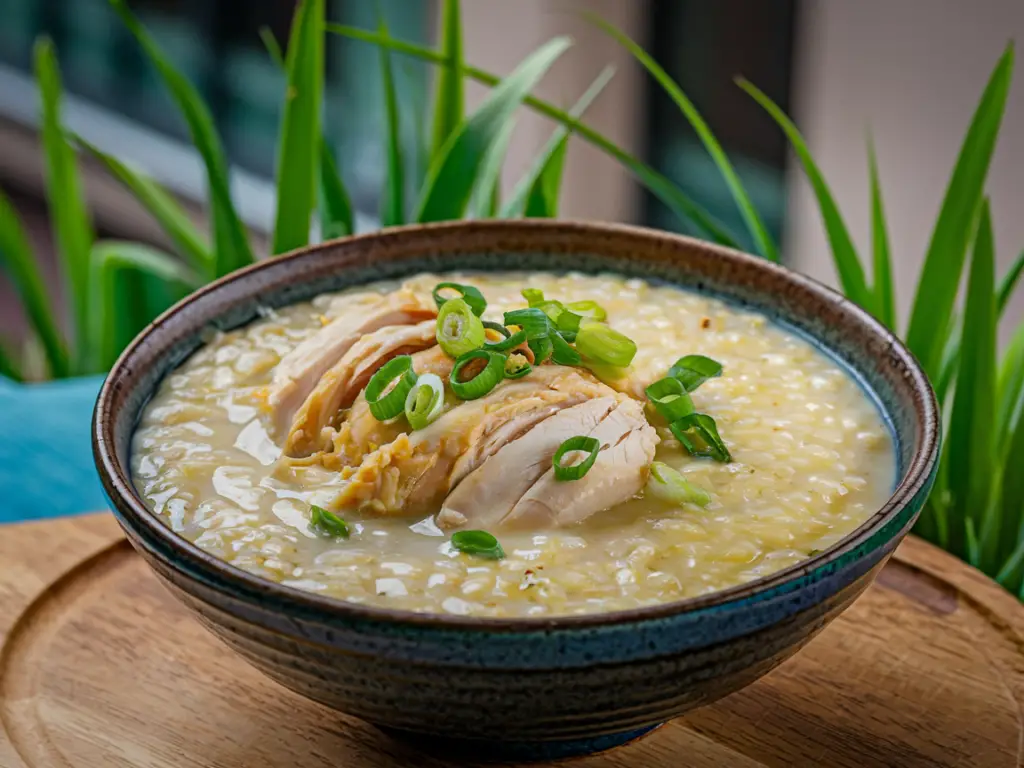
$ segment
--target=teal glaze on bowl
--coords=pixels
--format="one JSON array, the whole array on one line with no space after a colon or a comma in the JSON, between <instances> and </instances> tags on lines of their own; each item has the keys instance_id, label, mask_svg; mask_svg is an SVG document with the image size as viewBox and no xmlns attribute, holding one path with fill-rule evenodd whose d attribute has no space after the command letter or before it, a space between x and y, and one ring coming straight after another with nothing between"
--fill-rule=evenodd
<instances>
[{"instance_id":1,"label":"teal glaze on bowl","mask_svg":"<svg viewBox=\"0 0 1024 768\"><path fill-rule=\"evenodd\" d=\"M635 227L535 221L468 222L395 229L317 246L250 267L200 290L161 317L126 349L101 390L94 418L94 452L104 485L127 536L162 580L211 630L270 677L311 698L397 733L420 735L433 749L494 759L536 759L581 754L633 739L649 728L748 684L786 659L847 607L869 584L915 520L933 482L939 447L937 405L923 372L901 343L867 314L827 288L766 261L682 237ZM529 619L496 619L427 615L356 605L269 582L230 566L179 537L149 513L130 482L129 442L141 411L163 377L200 346L204 330L236 328L256 318L261 307L277 307L349 286L421 272L459 269L612 272L690 288L759 311L807 336L849 368L875 396L896 437L900 480L890 500L855 532L816 557L754 582L705 596L647 608L594 615Z\"/></svg>"}]
</instances>

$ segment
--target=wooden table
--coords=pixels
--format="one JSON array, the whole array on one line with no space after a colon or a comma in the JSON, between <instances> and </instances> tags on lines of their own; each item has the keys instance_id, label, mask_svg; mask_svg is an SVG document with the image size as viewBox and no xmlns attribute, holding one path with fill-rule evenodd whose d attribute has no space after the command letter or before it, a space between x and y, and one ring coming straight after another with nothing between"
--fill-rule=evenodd
<instances>
[{"instance_id":1,"label":"wooden table","mask_svg":"<svg viewBox=\"0 0 1024 768\"><path fill-rule=\"evenodd\" d=\"M106 514L0 527L0 768L185 768L439 767L452 764L422 755L365 724L307 701L264 678L203 630L152 577ZM874 587L795 658L747 689L677 720L632 745L570 763L581 768L694 768L934 766L1015 767L1024 766L1024 608L1012 597L968 566L913 538L901 547Z\"/></svg>"}]
</instances>

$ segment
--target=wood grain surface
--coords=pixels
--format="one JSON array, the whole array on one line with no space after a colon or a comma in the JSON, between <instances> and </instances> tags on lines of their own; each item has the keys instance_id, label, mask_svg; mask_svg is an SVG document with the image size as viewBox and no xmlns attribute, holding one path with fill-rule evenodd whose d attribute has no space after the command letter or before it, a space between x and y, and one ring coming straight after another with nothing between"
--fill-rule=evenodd
<instances>
[{"instance_id":1,"label":"wood grain surface","mask_svg":"<svg viewBox=\"0 0 1024 768\"><path fill-rule=\"evenodd\" d=\"M426 756L362 723L303 699L264 678L206 632L165 591L126 544L111 516L94 515L49 522L0 527L0 768L184 768L315 768L438 768L454 764ZM913 538L904 543L873 588L798 655L748 689L672 722L632 745L568 763L576 768L730 768L826 766L837 768L944 766L1018 768L1024 764L1024 610L1017 601L971 568Z\"/></svg>"}]
</instances>

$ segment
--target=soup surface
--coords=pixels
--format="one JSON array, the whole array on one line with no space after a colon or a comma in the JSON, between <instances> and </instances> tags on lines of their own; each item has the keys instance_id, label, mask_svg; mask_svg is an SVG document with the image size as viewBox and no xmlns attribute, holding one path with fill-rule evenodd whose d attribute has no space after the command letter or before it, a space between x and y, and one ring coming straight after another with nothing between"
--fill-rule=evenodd
<instances>
[{"instance_id":1,"label":"soup surface","mask_svg":"<svg viewBox=\"0 0 1024 768\"><path fill-rule=\"evenodd\" d=\"M420 300L419 309L406 311L402 340L367 346L366 372L343 371L350 393L309 404L309 387L325 387L319 369L298 393L281 371L310 351L319 354L327 345L323 334L354 314L364 319L398 284L383 283L270 312L244 329L219 334L162 382L134 437L132 465L135 485L161 521L216 557L269 580L351 601L412 611L483 616L540 616L611 611L668 602L737 585L799 562L847 535L885 503L894 485L895 461L891 437L872 401L843 369L802 339L754 314L690 292L610 275L501 273L462 275L419 275L401 285ZM526 307L521 288L540 288L548 300L596 302L607 311L607 324L636 342L637 351L630 369L600 368L601 383L587 369L543 364L518 381L504 381L483 399L464 403L447 391L444 417L413 433L402 416L383 425L366 412L365 392L350 402L388 350L437 364L431 292L440 279L472 284L487 297L485 320L502 322L503 312ZM551 470L551 415L574 404L592 408L600 400L632 419L618 464L604 456L582 480L549 482L543 498L520 515L523 491L541 496L540 484L512 489L514 513L496 520L493 511L532 464L523 452L528 437L548 439L535 473ZM728 462L688 454L644 395L644 387L665 376L678 357L701 354L720 362L725 370L691 393L695 408L713 418L732 457ZM482 406L500 395L517 406L534 392L543 390L543 419L511 433L486 429L496 406ZM680 502L643 490L652 454L710 497ZM485 529L498 538L505 557L493 560L457 550L450 536L455 529ZM312 505L326 508L348 523L348 538L311 524ZM410 489L401 483L411 461L429 462L435 476ZM448 495L475 496L476 503L438 514ZM466 433L458 441L442 431L456 428ZM616 502L605 510L592 496Z\"/></svg>"}]
</instances>

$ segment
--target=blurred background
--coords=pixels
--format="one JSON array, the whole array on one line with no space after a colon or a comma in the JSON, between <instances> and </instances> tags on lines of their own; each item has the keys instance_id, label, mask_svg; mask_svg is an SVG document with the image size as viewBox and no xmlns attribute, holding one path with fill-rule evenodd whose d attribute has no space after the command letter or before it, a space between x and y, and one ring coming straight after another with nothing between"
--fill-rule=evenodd
<instances>
[{"instance_id":1,"label":"blurred background","mask_svg":"<svg viewBox=\"0 0 1024 768\"><path fill-rule=\"evenodd\" d=\"M920 264L955 156L985 80L1008 39L1024 40L1024 2L1017 0L541 0L464 0L465 59L481 68L504 74L552 35L568 33L577 43L544 80L537 93L567 108L608 62L617 65L616 77L587 114L587 121L668 176L736 233L745 230L720 176L679 111L618 45L580 19L581 10L597 12L639 41L681 84L721 140L790 266L834 284L830 257L810 190L791 160L784 137L762 110L734 85L733 77L744 74L795 117L829 182L858 244L869 245L866 131L874 135L889 219L900 307L907 312ZM177 112L139 48L104 0L0 0L0 186L13 199L39 252L51 255L38 134L38 96L31 74L31 45L38 34L49 34L57 46L68 95L64 112L70 129L144 170L181 197L200 221L205 177ZM209 101L232 163L234 189L240 214L256 233L267 233L273 221L273 174L283 77L266 53L257 31L267 25L285 42L294 4L285 0L131 0L130 6ZM384 166L379 61L374 47L330 35L327 58L327 130L350 188L360 229L374 228ZM562 215L682 229L616 162L581 141L572 142L563 186ZM1002 270L1024 248L1024 88L1011 93L988 185ZM165 244L162 233L126 191L97 167L83 160L88 198L101 235ZM408 150L429 127L428 102L431 73L416 61L394 57ZM394 37L432 44L438 7L430 0L382 0ZM523 109L510 150L504 182L510 188L548 137L553 126ZM328 18L354 26L374 27L377 7L368 0L330 0ZM14 341L23 330L15 294L0 273L0 333ZM1020 292L1005 327L1015 327L1024 310ZM469 88L469 107L480 102L484 89Z\"/></svg>"}]
</instances>

